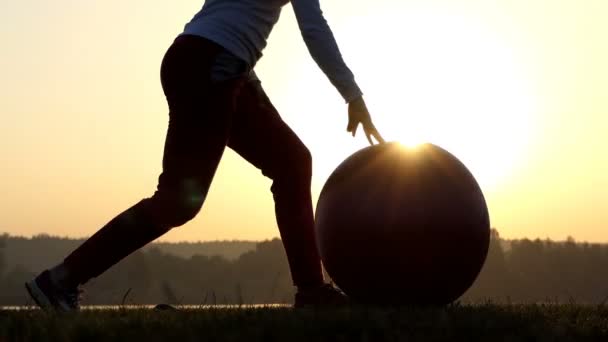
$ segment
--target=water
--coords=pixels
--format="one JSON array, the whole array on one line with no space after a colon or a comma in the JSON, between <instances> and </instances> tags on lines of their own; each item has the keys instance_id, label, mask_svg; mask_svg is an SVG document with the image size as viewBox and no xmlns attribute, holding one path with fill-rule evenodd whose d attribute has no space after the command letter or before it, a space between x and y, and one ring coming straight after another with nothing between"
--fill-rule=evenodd
<instances>
[{"instance_id":1,"label":"water","mask_svg":"<svg viewBox=\"0 0 608 342\"><path fill-rule=\"evenodd\" d=\"M223 310L238 309L265 309L270 308L274 309L291 308L293 305L283 304L249 304L245 305L174 305L173 307L184 310L210 310L219 309ZM154 309L157 305L88 305L81 307L81 310L89 311L102 310L149 310ZM39 310L38 306L0 306L0 311L20 311Z\"/></svg>"}]
</instances>

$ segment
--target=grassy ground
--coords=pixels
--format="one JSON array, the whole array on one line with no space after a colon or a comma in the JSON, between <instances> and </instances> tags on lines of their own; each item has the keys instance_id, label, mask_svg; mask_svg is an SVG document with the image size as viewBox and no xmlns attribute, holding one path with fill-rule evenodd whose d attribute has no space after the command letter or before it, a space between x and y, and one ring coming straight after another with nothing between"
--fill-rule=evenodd
<instances>
[{"instance_id":1,"label":"grassy ground","mask_svg":"<svg viewBox=\"0 0 608 342\"><path fill-rule=\"evenodd\" d=\"M455 305L446 308L438 309L406 308L396 309L383 309L355 308L332 310L295 310L288 308L225 308L189 309L181 311L157 311L146 309L84 311L75 315L63 315L49 314L36 310L24 311L0 311L0 342L11 341L180 341L408 341L608 341L608 306L550 305L475 305Z\"/></svg>"}]
</instances>

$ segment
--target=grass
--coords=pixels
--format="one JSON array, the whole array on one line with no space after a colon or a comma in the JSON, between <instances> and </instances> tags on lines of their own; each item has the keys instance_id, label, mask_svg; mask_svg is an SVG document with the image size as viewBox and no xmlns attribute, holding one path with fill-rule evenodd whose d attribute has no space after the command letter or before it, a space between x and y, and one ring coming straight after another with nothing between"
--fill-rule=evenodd
<instances>
[{"instance_id":1,"label":"grass","mask_svg":"<svg viewBox=\"0 0 608 342\"><path fill-rule=\"evenodd\" d=\"M178 342L195 341L416 341L608 341L608 306L556 305L487 305L453 305L446 308L409 308L389 309L351 308L327 310L296 310L289 308L220 308L190 309L179 311L156 311L148 309L87 310L75 315L62 315L45 313L37 310L9 311L0 311L0 341L170 341Z\"/></svg>"}]
</instances>

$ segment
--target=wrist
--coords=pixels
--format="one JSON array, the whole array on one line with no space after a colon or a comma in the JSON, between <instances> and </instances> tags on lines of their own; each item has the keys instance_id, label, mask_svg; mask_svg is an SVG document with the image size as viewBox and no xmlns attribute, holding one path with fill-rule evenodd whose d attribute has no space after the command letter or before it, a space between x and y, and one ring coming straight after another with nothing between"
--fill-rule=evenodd
<instances>
[{"instance_id":1,"label":"wrist","mask_svg":"<svg viewBox=\"0 0 608 342\"><path fill-rule=\"evenodd\" d=\"M353 110L360 111L366 111L367 109L365 102L362 96L359 96L348 103L349 108Z\"/></svg>"},{"instance_id":2,"label":"wrist","mask_svg":"<svg viewBox=\"0 0 608 342\"><path fill-rule=\"evenodd\" d=\"M357 88L345 93L342 93L343 97L343 98L347 104L352 102L362 97L363 95L362 91L358 88Z\"/></svg>"},{"instance_id":3,"label":"wrist","mask_svg":"<svg viewBox=\"0 0 608 342\"><path fill-rule=\"evenodd\" d=\"M354 105L358 106L366 104L365 103L362 95L359 95L348 102L349 105Z\"/></svg>"}]
</instances>

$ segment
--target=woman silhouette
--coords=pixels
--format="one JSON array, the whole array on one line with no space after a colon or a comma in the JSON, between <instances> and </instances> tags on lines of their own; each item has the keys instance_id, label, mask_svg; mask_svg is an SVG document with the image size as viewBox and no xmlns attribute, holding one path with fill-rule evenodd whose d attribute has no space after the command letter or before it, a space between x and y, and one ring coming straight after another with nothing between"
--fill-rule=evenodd
<instances>
[{"instance_id":1,"label":"woman silhouette","mask_svg":"<svg viewBox=\"0 0 608 342\"><path fill-rule=\"evenodd\" d=\"M252 68L261 57L268 37L288 0L207 0L202 8L187 25L165 54L161 68L161 82L169 107L169 122L163 157L163 171L159 177L157 189L151 197L142 200L113 219L69 255L61 263L26 283L29 293L40 307L64 311L79 310L79 286L98 276L125 257L175 227L181 226L196 216L203 204L224 149L228 146L274 181L271 188L274 197L277 222L288 259L294 284L297 288L295 307L340 304L348 300L340 291L325 283L315 239L313 212L310 190L311 180L311 154L292 130L285 124L265 93ZM318 0L291 0L292 5L304 40L313 58L348 104L348 131L354 135L360 123L369 141L383 141L374 126L353 75L343 60L332 33L323 16Z\"/></svg>"}]
</instances>

